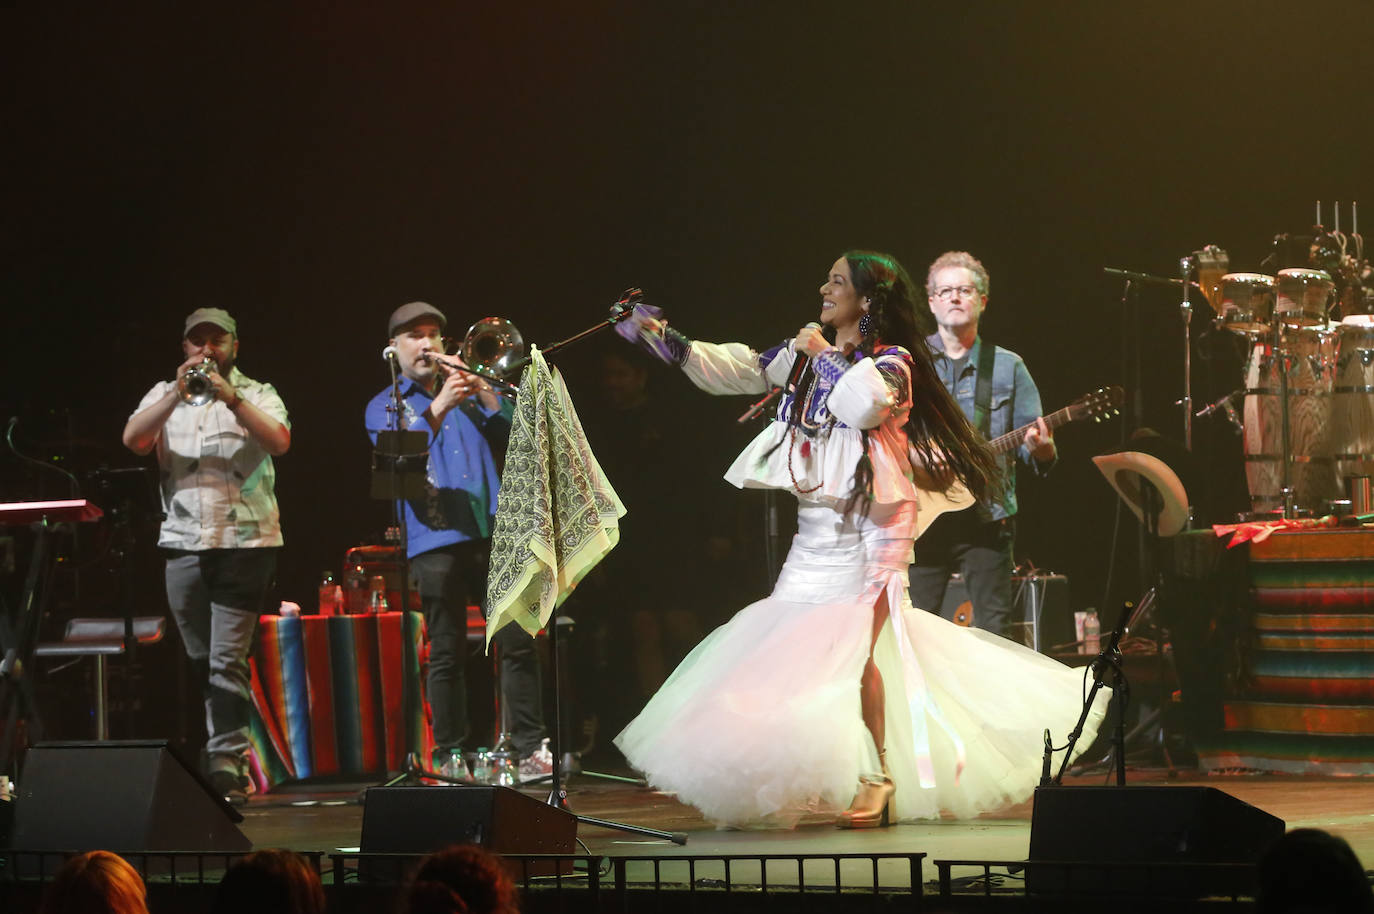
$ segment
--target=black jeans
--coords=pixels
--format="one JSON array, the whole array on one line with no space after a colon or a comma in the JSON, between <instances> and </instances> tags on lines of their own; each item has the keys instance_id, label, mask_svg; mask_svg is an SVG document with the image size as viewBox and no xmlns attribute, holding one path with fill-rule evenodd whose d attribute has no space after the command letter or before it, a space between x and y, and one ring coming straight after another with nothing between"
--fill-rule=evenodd
<instances>
[{"instance_id":1,"label":"black jeans","mask_svg":"<svg viewBox=\"0 0 1374 914\"><path fill-rule=\"evenodd\" d=\"M1015 517L994 521L979 520L976 506L962 511L942 514L914 544L914 563L910 570L910 594L914 607L940 613L950 575L958 571L964 578L973 608L973 620L976 627L1003 636L1012 610L1013 547L1015 535Z\"/></svg>"},{"instance_id":2,"label":"black jeans","mask_svg":"<svg viewBox=\"0 0 1374 914\"><path fill-rule=\"evenodd\" d=\"M482 554L485 543L466 542L434 549L411 558L411 570L418 587L430 645L426 685L433 718L433 737L438 750L461 748L469 729L465 672L467 645L467 604L473 584L484 585ZM515 750L524 758L538 748L544 736L541 671L534 640L517 625L506 625L492 640L500 658L502 703L506 713Z\"/></svg>"}]
</instances>

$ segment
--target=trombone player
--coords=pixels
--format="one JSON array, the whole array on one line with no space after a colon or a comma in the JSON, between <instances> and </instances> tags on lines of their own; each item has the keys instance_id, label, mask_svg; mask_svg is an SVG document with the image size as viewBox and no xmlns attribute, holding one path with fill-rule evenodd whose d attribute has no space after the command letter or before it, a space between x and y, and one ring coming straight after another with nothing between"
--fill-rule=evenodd
<instances>
[{"instance_id":1,"label":"trombone player","mask_svg":"<svg viewBox=\"0 0 1374 914\"><path fill-rule=\"evenodd\" d=\"M245 803L250 787L247 762L250 699L248 658L261 605L274 573L282 541L272 458L286 454L291 442L289 419L283 402L272 385L248 378L236 366L239 344L235 319L219 308L199 308L186 317L182 342L183 360L173 381L160 381L149 390L123 429L122 443L139 456L155 451L161 474L162 523L158 544L166 553L166 596L204 695L208 737L204 764L211 786L232 803Z\"/></svg>"},{"instance_id":2,"label":"trombone player","mask_svg":"<svg viewBox=\"0 0 1374 914\"><path fill-rule=\"evenodd\" d=\"M433 767L448 776L462 777L462 769L450 761L469 733L464 666L467 631L467 607L470 596L485 593L486 563L500 482L497 455L504 455L514 409L481 377L459 369L468 365L459 357L445 355L446 315L426 302L411 302L396 309L389 318L387 357L395 360L398 385L385 388L366 405L365 424L374 446L381 430L422 431L428 440L428 463L423 497L403 499L407 558L420 598L430 645L427 685L435 747ZM551 771L552 758L545 745L539 666L533 640L515 626L506 626L494 639L501 657L501 688L513 746L520 759L521 780L537 778Z\"/></svg>"}]
</instances>

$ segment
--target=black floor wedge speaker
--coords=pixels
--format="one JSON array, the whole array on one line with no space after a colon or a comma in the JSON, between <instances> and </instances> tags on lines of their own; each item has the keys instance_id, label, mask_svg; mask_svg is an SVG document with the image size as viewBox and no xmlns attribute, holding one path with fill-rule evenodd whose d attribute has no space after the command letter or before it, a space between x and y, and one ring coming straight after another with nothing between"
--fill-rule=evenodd
<instances>
[{"instance_id":1,"label":"black floor wedge speaker","mask_svg":"<svg viewBox=\"0 0 1374 914\"><path fill-rule=\"evenodd\" d=\"M366 790L360 848L363 853L427 853L454 844L473 843L500 854L573 854L577 823L574 815L504 786L406 786L370 788Z\"/></svg>"},{"instance_id":2,"label":"black floor wedge speaker","mask_svg":"<svg viewBox=\"0 0 1374 914\"><path fill-rule=\"evenodd\" d=\"M1198 864L1252 864L1285 833L1284 821L1213 787L1129 786L1040 787L1035 791L1027 882L1027 891L1039 894L1077 893L1169 897L1192 897L1249 892L1254 886L1253 870L1190 866ZM1186 867L1145 867L1141 864L1190 864ZM1061 863L1075 864L1070 868L1052 866Z\"/></svg>"},{"instance_id":3,"label":"black floor wedge speaker","mask_svg":"<svg viewBox=\"0 0 1374 914\"><path fill-rule=\"evenodd\" d=\"M26 851L107 849L119 852L159 851L242 852L251 850L251 843L236 826L243 816L216 793L202 777L163 740L39 743L28 750L19 780L11 847Z\"/></svg>"}]
</instances>

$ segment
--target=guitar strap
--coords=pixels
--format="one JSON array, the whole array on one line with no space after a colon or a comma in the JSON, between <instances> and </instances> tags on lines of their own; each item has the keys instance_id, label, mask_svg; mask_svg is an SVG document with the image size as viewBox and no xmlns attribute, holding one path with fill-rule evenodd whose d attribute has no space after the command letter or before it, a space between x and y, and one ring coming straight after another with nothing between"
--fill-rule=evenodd
<instances>
[{"instance_id":1,"label":"guitar strap","mask_svg":"<svg viewBox=\"0 0 1374 914\"><path fill-rule=\"evenodd\" d=\"M985 340L980 340L980 348L976 371L976 379L974 411L974 425L985 439L990 439L990 411L995 354L996 346Z\"/></svg>"}]
</instances>

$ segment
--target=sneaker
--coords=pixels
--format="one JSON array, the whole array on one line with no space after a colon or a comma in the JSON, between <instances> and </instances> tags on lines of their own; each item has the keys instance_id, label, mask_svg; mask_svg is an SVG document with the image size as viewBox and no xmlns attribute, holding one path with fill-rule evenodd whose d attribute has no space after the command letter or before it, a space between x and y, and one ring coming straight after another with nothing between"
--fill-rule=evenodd
<instances>
[{"instance_id":1,"label":"sneaker","mask_svg":"<svg viewBox=\"0 0 1374 914\"><path fill-rule=\"evenodd\" d=\"M553 756L549 748L549 739L545 738L534 752L520 761L519 770L521 783L527 782L551 776L553 768Z\"/></svg>"},{"instance_id":2,"label":"sneaker","mask_svg":"<svg viewBox=\"0 0 1374 914\"><path fill-rule=\"evenodd\" d=\"M231 771L222 769L211 772L208 776L208 780L213 790L233 806L246 806L248 798L248 791L243 778Z\"/></svg>"}]
</instances>

